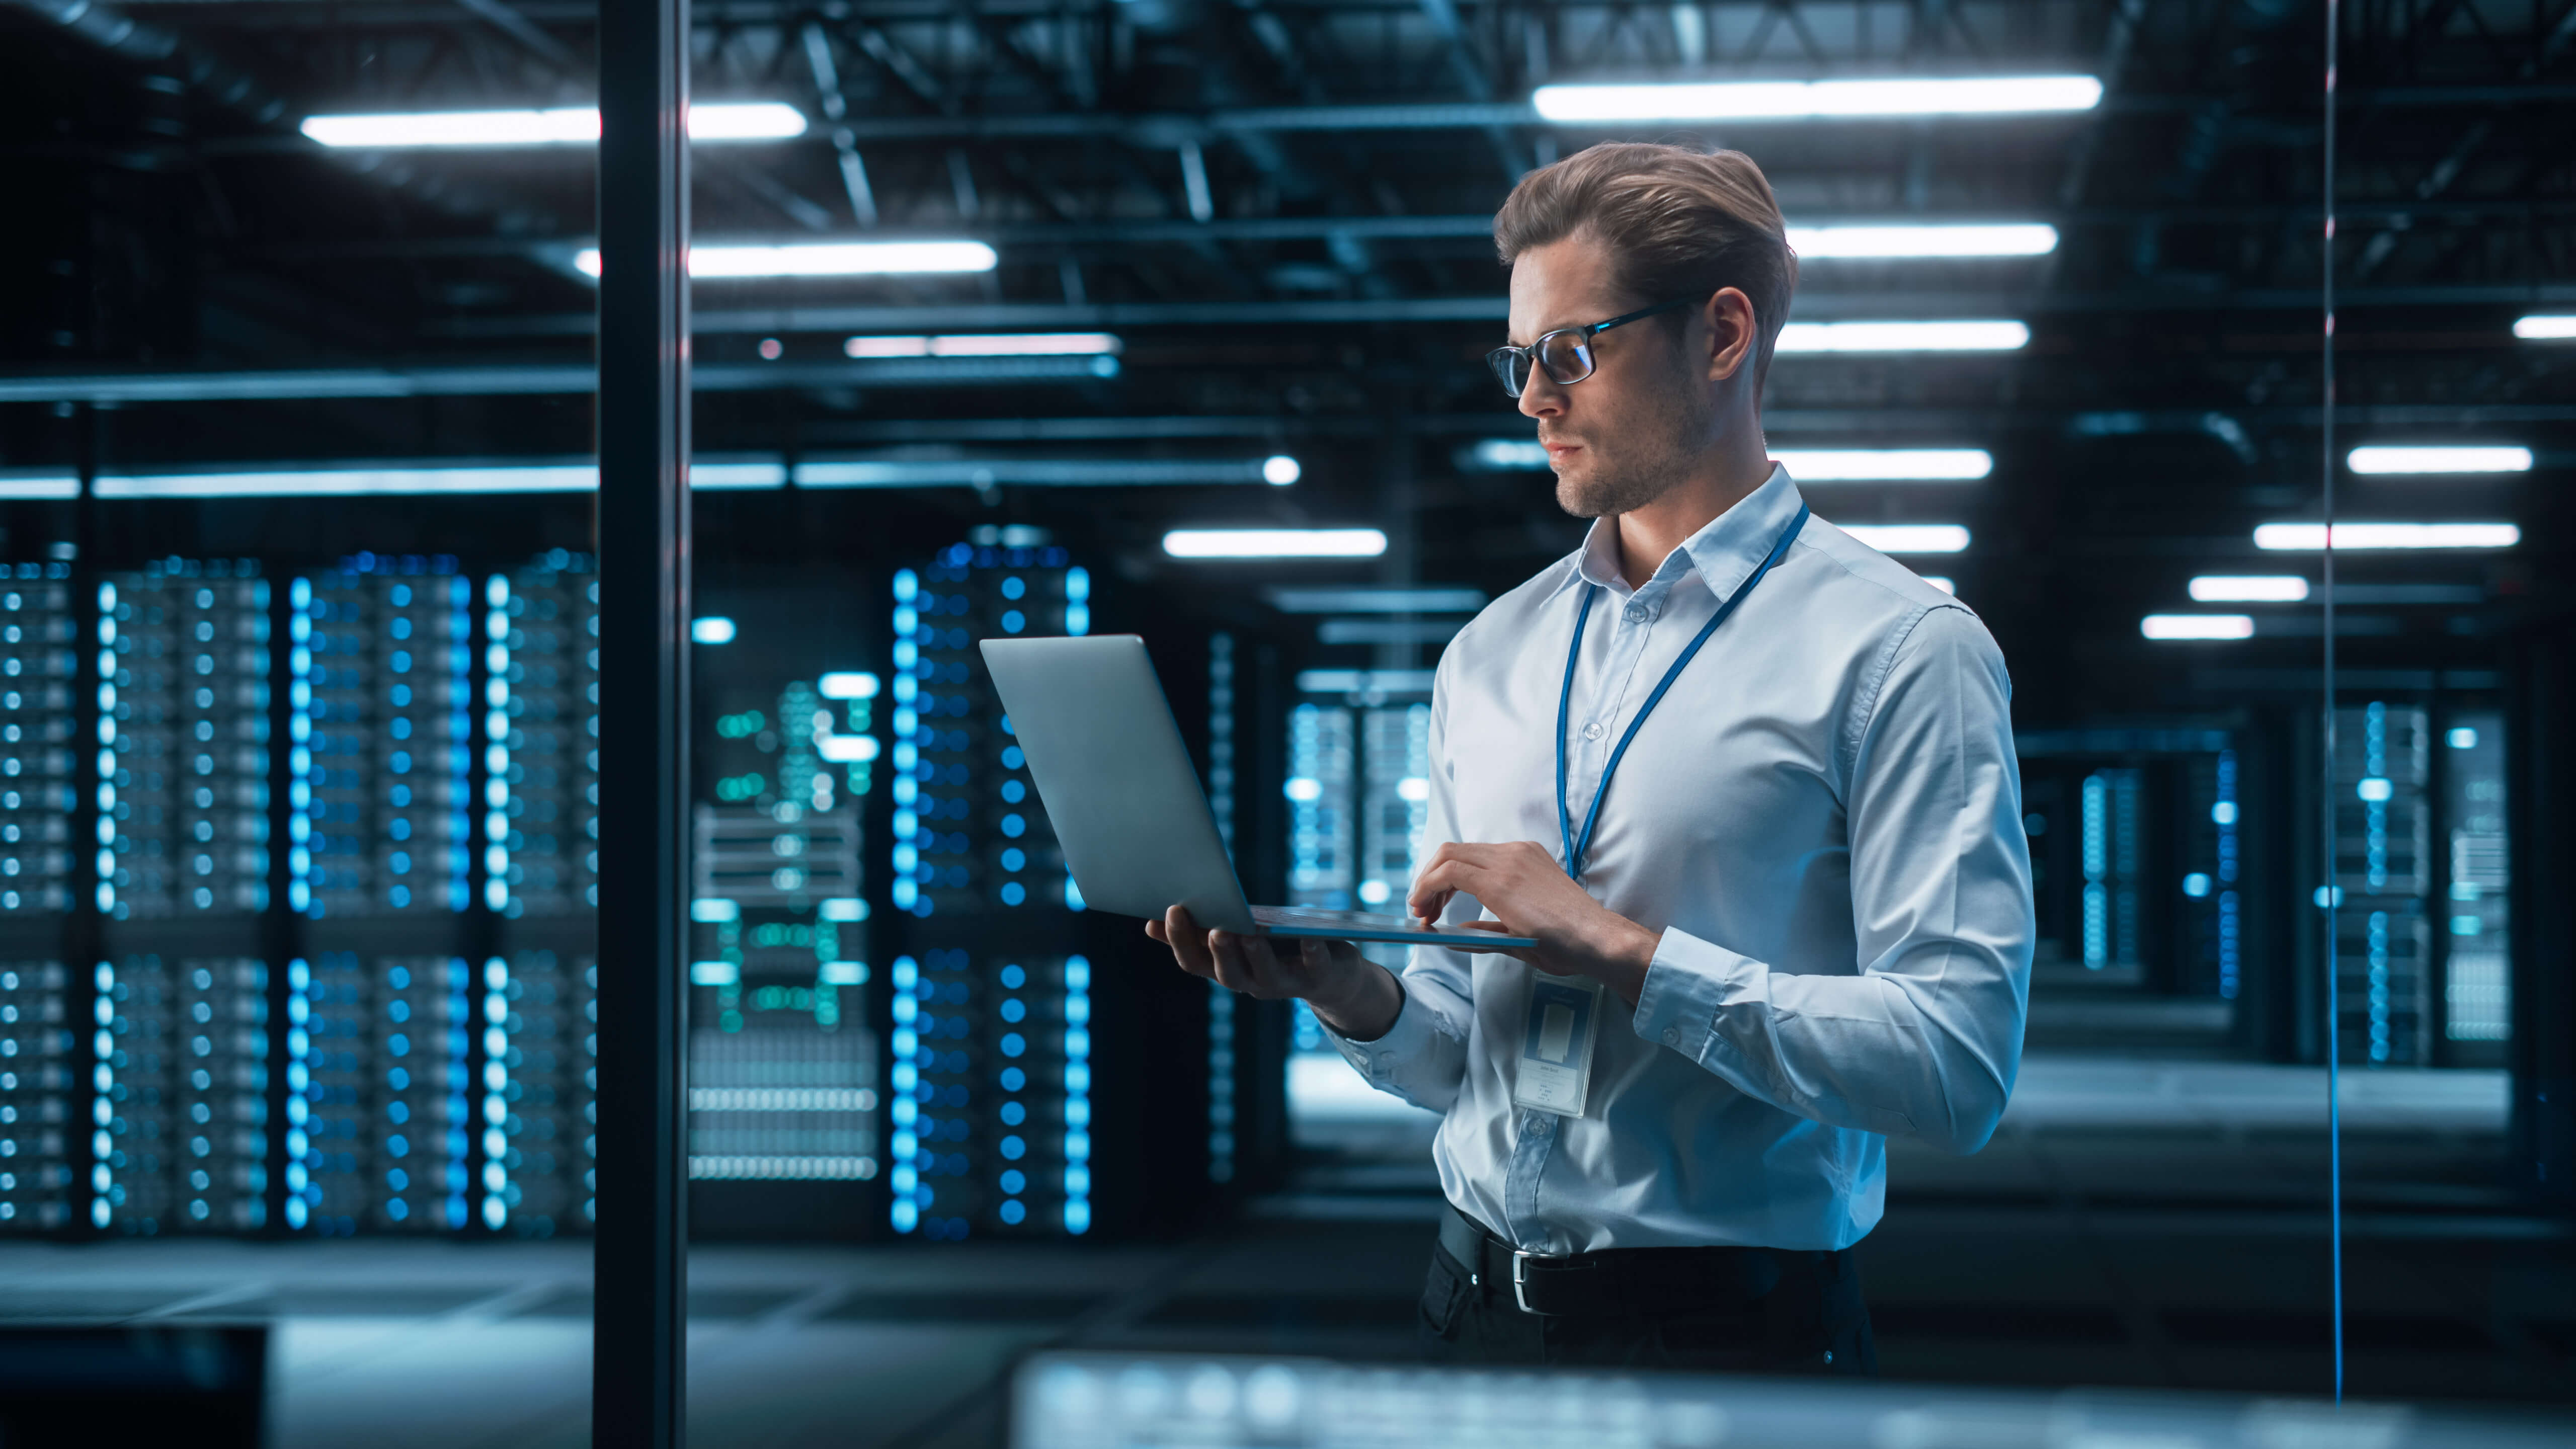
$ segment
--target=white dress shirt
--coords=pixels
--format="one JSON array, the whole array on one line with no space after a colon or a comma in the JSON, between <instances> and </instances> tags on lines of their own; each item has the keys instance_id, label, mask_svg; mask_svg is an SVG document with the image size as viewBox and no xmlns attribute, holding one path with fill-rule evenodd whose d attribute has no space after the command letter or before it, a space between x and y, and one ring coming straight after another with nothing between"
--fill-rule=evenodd
<instances>
[{"instance_id":1,"label":"white dress shirt","mask_svg":"<svg viewBox=\"0 0 2576 1449\"><path fill-rule=\"evenodd\" d=\"M1416 946L1401 977L1406 1003L1385 1036L1335 1044L1372 1085L1444 1115L1434 1153L1448 1200L1532 1254L1719 1243L1824 1251L1856 1243L1882 1216L1886 1134L1909 1135L1961 1154L1984 1145L2002 1112L2018 1068L2035 923L2005 668L1993 639L1969 609L1823 519L1811 517L1780 562L1702 648L1636 736L1613 778L1585 864L1584 886L1608 908L1662 934L1631 1023L1624 1000L1605 990L1585 1114L1566 1118L1514 1106L1514 1080L1532 967L1501 956ZM1560 858L1554 731L1582 585L1599 586L1572 682L1566 741L1568 807L1579 832L1611 748L1684 646L1766 557L1803 500L1778 466L1764 484L1682 545L1635 591L1620 577L1614 519L1597 521L1581 549L1489 606L1448 646L1435 676L1425 857L1442 842L1539 841ZM1443 920L1489 916L1462 895Z\"/></svg>"}]
</instances>

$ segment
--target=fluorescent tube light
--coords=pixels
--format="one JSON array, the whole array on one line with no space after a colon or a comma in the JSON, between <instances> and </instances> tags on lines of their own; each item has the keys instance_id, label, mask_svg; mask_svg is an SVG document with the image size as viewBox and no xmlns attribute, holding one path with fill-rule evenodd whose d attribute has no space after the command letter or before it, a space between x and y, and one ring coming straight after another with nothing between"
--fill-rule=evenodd
<instances>
[{"instance_id":1,"label":"fluorescent tube light","mask_svg":"<svg viewBox=\"0 0 2576 1449\"><path fill-rule=\"evenodd\" d=\"M1869 449L1801 450L1774 450L1770 457L1785 466L1798 483L1845 481L1972 481L1987 477L1992 471L1992 455L1981 449ZM1491 439L1475 443L1459 460L1463 467L1483 471L1541 471L1550 467L1544 446L1532 440Z\"/></svg>"},{"instance_id":2,"label":"fluorescent tube light","mask_svg":"<svg viewBox=\"0 0 2576 1449\"><path fill-rule=\"evenodd\" d=\"M2519 527L2511 523L2489 522L2428 523L2353 522L2334 524L2332 543L2337 550L2399 550L2492 549L2512 547L2520 541ZM2257 526L2252 537L2257 548L2269 551L2321 551L2326 544L2325 526L2317 523L2276 523Z\"/></svg>"},{"instance_id":3,"label":"fluorescent tube light","mask_svg":"<svg viewBox=\"0 0 2576 1449\"><path fill-rule=\"evenodd\" d=\"M597 487L596 467L588 464L536 465L336 467L103 476L95 482L95 495L102 498L180 498L521 493L591 491Z\"/></svg>"},{"instance_id":4,"label":"fluorescent tube light","mask_svg":"<svg viewBox=\"0 0 2576 1449\"><path fill-rule=\"evenodd\" d=\"M1270 482L1271 460L1162 460L992 458L947 460L815 460L796 465L796 484L806 488L1001 486L1136 486L1245 484Z\"/></svg>"},{"instance_id":5,"label":"fluorescent tube light","mask_svg":"<svg viewBox=\"0 0 2576 1449\"><path fill-rule=\"evenodd\" d=\"M2252 637L2255 631L2252 616L2237 614L2213 615L2150 614L2140 620L2141 636L2151 640L2239 640Z\"/></svg>"},{"instance_id":6,"label":"fluorescent tube light","mask_svg":"<svg viewBox=\"0 0 2576 1449\"><path fill-rule=\"evenodd\" d=\"M723 645L731 642L737 637L737 629L734 621L724 616L703 616L694 620L691 627L692 642L708 645Z\"/></svg>"},{"instance_id":7,"label":"fluorescent tube light","mask_svg":"<svg viewBox=\"0 0 2576 1449\"><path fill-rule=\"evenodd\" d=\"M2197 576L2188 583L2188 594L2195 602L2267 602L2294 603L2304 601L2310 593L2310 584L2304 576Z\"/></svg>"},{"instance_id":8,"label":"fluorescent tube light","mask_svg":"<svg viewBox=\"0 0 2576 1449\"><path fill-rule=\"evenodd\" d=\"M1302 466L1296 458L1286 455L1274 455L1264 460L1262 467L1262 475L1266 483L1276 486L1286 486L1295 484L1302 475Z\"/></svg>"},{"instance_id":9,"label":"fluorescent tube light","mask_svg":"<svg viewBox=\"0 0 2576 1449\"><path fill-rule=\"evenodd\" d=\"M597 467L588 463L529 463L474 464L392 463L206 470L143 475L107 475L96 480L96 496L103 498L199 498L531 493L596 491ZM692 487L704 490L778 489L785 485L787 468L780 462L713 459L691 464ZM75 496L77 490L59 494L16 493L0 476L0 497Z\"/></svg>"},{"instance_id":10,"label":"fluorescent tube light","mask_svg":"<svg viewBox=\"0 0 2576 1449\"><path fill-rule=\"evenodd\" d=\"M2527 472L2533 467L2533 453L2524 446L2364 446L2352 448L2347 456L2348 467L2356 474L2453 474Z\"/></svg>"},{"instance_id":11,"label":"fluorescent tube light","mask_svg":"<svg viewBox=\"0 0 2576 1449\"><path fill-rule=\"evenodd\" d=\"M1301 671L1296 677L1296 687L1301 693L1324 694L1377 694L1382 695L1429 694L1434 687L1435 670L1352 670L1316 669Z\"/></svg>"},{"instance_id":12,"label":"fluorescent tube light","mask_svg":"<svg viewBox=\"0 0 2576 1449\"><path fill-rule=\"evenodd\" d=\"M2059 237L2054 226L2036 223L2003 224L1853 224L1787 228L1788 243L1801 259L1871 259L2021 257L2047 255L2057 248Z\"/></svg>"},{"instance_id":13,"label":"fluorescent tube light","mask_svg":"<svg viewBox=\"0 0 2576 1449\"><path fill-rule=\"evenodd\" d=\"M1122 338L1106 333L1055 333L1047 334L979 334L944 336L852 336L844 342L844 355L854 359L880 358L1116 355L1123 350Z\"/></svg>"},{"instance_id":14,"label":"fluorescent tube light","mask_svg":"<svg viewBox=\"0 0 2576 1449\"><path fill-rule=\"evenodd\" d=\"M1889 353L2015 350L2028 345L2030 329L2018 320L1961 320L1957 321L1864 321L1821 323L1789 322L1782 327L1775 350L1780 353Z\"/></svg>"},{"instance_id":15,"label":"fluorescent tube light","mask_svg":"<svg viewBox=\"0 0 2576 1449\"><path fill-rule=\"evenodd\" d=\"M0 499L26 500L43 499L73 499L79 497L79 479L73 475L27 470L0 470Z\"/></svg>"},{"instance_id":16,"label":"fluorescent tube light","mask_svg":"<svg viewBox=\"0 0 2576 1449\"><path fill-rule=\"evenodd\" d=\"M1394 613L1471 613L1482 609L1488 597L1481 589L1451 587L1358 587L1354 588L1287 588L1270 591L1268 601L1275 609L1291 614Z\"/></svg>"},{"instance_id":17,"label":"fluorescent tube light","mask_svg":"<svg viewBox=\"0 0 2576 1449\"><path fill-rule=\"evenodd\" d=\"M692 247L689 270L693 279L733 279L990 272L998 265L998 254L985 242L957 241L814 243L771 245L713 245ZM584 248L575 255L575 267L589 277L599 277L602 264L598 248Z\"/></svg>"},{"instance_id":18,"label":"fluorescent tube light","mask_svg":"<svg viewBox=\"0 0 2576 1449\"><path fill-rule=\"evenodd\" d=\"M880 681L872 672L833 672L823 674L818 681L817 692L821 697L831 699L872 699L879 693Z\"/></svg>"},{"instance_id":19,"label":"fluorescent tube light","mask_svg":"<svg viewBox=\"0 0 2576 1449\"><path fill-rule=\"evenodd\" d=\"M728 960L692 962L690 969L690 981L693 986L723 986L739 983L740 967Z\"/></svg>"},{"instance_id":20,"label":"fluorescent tube light","mask_svg":"<svg viewBox=\"0 0 2576 1449\"><path fill-rule=\"evenodd\" d=\"M1963 526L1952 524L1895 524L1891 525L1843 525L1846 532L1867 546L1889 554L1956 553L1965 550L1970 542L1970 531Z\"/></svg>"},{"instance_id":21,"label":"fluorescent tube light","mask_svg":"<svg viewBox=\"0 0 2576 1449\"><path fill-rule=\"evenodd\" d=\"M2518 319L2512 328L2516 337L2528 340L2576 340L2576 314L2555 315L2551 314L2535 314Z\"/></svg>"},{"instance_id":22,"label":"fluorescent tube light","mask_svg":"<svg viewBox=\"0 0 2576 1449\"><path fill-rule=\"evenodd\" d=\"M1539 86L1531 102L1543 118L1552 122L1720 120L1765 121L1847 118L2070 112L2088 110L2099 104L2104 89L2099 79L2082 75L1856 79L1813 81L1573 85Z\"/></svg>"},{"instance_id":23,"label":"fluorescent tube light","mask_svg":"<svg viewBox=\"0 0 2576 1449\"><path fill-rule=\"evenodd\" d=\"M1992 455L1980 449L1874 449L1866 450L1775 450L1769 455L1800 483L1842 481L1971 481L1986 478L1992 471Z\"/></svg>"},{"instance_id":24,"label":"fluorescent tube light","mask_svg":"<svg viewBox=\"0 0 2576 1449\"><path fill-rule=\"evenodd\" d=\"M598 110L588 107L538 109L308 116L299 126L304 136L326 147L363 149L488 148L596 144L601 128ZM689 131L692 142L779 140L800 136L808 128L805 116L794 107L776 102L695 104L689 111Z\"/></svg>"},{"instance_id":25,"label":"fluorescent tube light","mask_svg":"<svg viewBox=\"0 0 2576 1449\"><path fill-rule=\"evenodd\" d=\"M1944 593L1955 596L1956 589L1954 580L1947 576L1921 575L1923 581Z\"/></svg>"},{"instance_id":26,"label":"fluorescent tube light","mask_svg":"<svg viewBox=\"0 0 2576 1449\"><path fill-rule=\"evenodd\" d=\"M1169 556L1187 559L1333 558L1377 557L1384 553L1388 542L1383 532L1372 528L1346 529L1178 529L1165 533L1162 546Z\"/></svg>"}]
</instances>

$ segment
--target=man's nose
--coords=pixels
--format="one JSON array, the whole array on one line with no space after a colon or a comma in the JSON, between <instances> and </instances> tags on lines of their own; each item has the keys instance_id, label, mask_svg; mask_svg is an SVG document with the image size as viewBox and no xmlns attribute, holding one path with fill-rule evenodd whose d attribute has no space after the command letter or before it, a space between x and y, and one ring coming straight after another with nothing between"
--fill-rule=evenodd
<instances>
[{"instance_id":1,"label":"man's nose","mask_svg":"<svg viewBox=\"0 0 2576 1449\"><path fill-rule=\"evenodd\" d=\"M1563 415L1566 401L1563 387L1547 377L1543 369L1533 367L1518 403L1518 411L1533 419Z\"/></svg>"}]
</instances>

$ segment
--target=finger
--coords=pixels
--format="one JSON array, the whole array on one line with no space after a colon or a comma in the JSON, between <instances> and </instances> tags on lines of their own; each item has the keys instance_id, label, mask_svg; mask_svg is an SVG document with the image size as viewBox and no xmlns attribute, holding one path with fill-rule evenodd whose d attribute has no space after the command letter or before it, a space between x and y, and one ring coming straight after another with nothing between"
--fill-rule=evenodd
<instances>
[{"instance_id":1,"label":"finger","mask_svg":"<svg viewBox=\"0 0 2576 1449\"><path fill-rule=\"evenodd\" d=\"M1408 898L1408 909L1417 917L1434 918L1447 906L1450 897L1460 893L1476 894L1475 883L1487 873L1474 863L1461 859L1436 862L1415 876Z\"/></svg>"},{"instance_id":2,"label":"finger","mask_svg":"<svg viewBox=\"0 0 2576 1449\"><path fill-rule=\"evenodd\" d=\"M1185 908L1176 905L1170 908L1163 923L1166 942L1183 968L1195 975L1212 978L1213 966L1204 933L1198 930Z\"/></svg>"},{"instance_id":3,"label":"finger","mask_svg":"<svg viewBox=\"0 0 2576 1449\"><path fill-rule=\"evenodd\" d=\"M1144 925L1144 933L1150 938L1160 943L1168 944L1170 938L1160 920L1147 920Z\"/></svg>"},{"instance_id":4,"label":"finger","mask_svg":"<svg viewBox=\"0 0 2576 1449\"><path fill-rule=\"evenodd\" d=\"M1250 993L1254 983L1242 956L1241 938L1230 932L1211 930L1206 937L1215 979L1230 990L1240 993Z\"/></svg>"}]
</instances>

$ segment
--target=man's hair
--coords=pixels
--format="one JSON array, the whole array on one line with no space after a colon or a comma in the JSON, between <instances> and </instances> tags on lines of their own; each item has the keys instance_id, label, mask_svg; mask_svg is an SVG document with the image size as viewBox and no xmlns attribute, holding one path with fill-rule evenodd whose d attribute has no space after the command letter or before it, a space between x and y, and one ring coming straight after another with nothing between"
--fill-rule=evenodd
<instances>
[{"instance_id":1,"label":"man's hair","mask_svg":"<svg viewBox=\"0 0 2576 1449\"><path fill-rule=\"evenodd\" d=\"M1586 232L1610 250L1621 285L1645 305L1684 300L1699 302L1728 285L1741 289L1752 302L1757 336L1753 376L1765 373L1796 285L1797 265L1773 191L1752 158L1730 149L1707 153L1664 144L1600 143L1523 177L1496 216L1493 228L1500 259L1507 267L1525 252Z\"/></svg>"}]
</instances>

